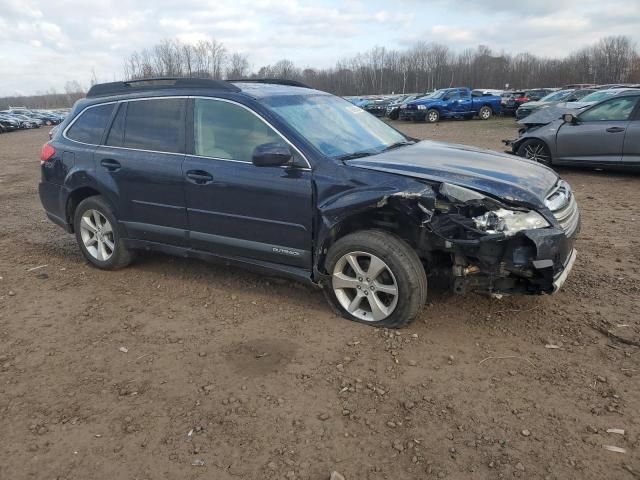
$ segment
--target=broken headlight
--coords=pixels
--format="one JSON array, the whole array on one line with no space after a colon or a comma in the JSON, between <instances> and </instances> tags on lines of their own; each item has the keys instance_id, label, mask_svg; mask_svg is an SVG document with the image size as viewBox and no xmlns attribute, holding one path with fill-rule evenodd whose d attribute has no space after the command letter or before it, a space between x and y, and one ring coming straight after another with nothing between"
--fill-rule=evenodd
<instances>
[{"instance_id":1,"label":"broken headlight","mask_svg":"<svg viewBox=\"0 0 640 480\"><path fill-rule=\"evenodd\" d=\"M548 222L536 211L518 211L501 208L489 211L480 216L474 217L473 219L477 228L488 233L503 233L507 235L511 235L523 230L543 228L550 226Z\"/></svg>"}]
</instances>

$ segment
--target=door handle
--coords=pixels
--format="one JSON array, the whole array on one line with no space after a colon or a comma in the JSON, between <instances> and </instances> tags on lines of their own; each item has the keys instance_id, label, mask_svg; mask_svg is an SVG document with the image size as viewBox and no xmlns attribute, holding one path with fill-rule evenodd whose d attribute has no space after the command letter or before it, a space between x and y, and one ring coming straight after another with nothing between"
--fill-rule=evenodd
<instances>
[{"instance_id":1,"label":"door handle","mask_svg":"<svg viewBox=\"0 0 640 480\"><path fill-rule=\"evenodd\" d=\"M114 172L120 169L121 168L121 164L117 161L112 159L104 159L99 163L105 168L109 171Z\"/></svg>"},{"instance_id":2,"label":"door handle","mask_svg":"<svg viewBox=\"0 0 640 480\"><path fill-rule=\"evenodd\" d=\"M200 185L210 183L213 181L213 176L206 171L198 170L188 170L186 174L187 179L192 182Z\"/></svg>"},{"instance_id":3,"label":"door handle","mask_svg":"<svg viewBox=\"0 0 640 480\"><path fill-rule=\"evenodd\" d=\"M611 127L606 129L606 132L611 133L620 133L625 131L625 128L619 127Z\"/></svg>"}]
</instances>

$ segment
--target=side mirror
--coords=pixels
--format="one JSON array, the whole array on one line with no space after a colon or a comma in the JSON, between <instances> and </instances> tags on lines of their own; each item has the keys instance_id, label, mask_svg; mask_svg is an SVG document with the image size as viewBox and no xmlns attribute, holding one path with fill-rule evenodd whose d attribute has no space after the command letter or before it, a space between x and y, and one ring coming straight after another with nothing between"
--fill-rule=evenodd
<instances>
[{"instance_id":1,"label":"side mirror","mask_svg":"<svg viewBox=\"0 0 640 480\"><path fill-rule=\"evenodd\" d=\"M252 157L252 163L256 166L261 167L278 166L282 166L288 163L292 160L293 156L288 145L278 142L268 143L259 145L254 149Z\"/></svg>"},{"instance_id":2,"label":"side mirror","mask_svg":"<svg viewBox=\"0 0 640 480\"><path fill-rule=\"evenodd\" d=\"M573 114L569 113L564 113L566 114L563 114L562 118L565 123L573 124L577 124L577 119Z\"/></svg>"}]
</instances>

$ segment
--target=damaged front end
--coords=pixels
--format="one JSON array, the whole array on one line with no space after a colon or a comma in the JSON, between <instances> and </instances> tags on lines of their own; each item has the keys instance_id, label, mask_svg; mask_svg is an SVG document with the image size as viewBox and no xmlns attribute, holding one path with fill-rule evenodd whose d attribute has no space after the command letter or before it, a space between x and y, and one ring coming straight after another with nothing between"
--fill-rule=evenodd
<instances>
[{"instance_id":1,"label":"damaged front end","mask_svg":"<svg viewBox=\"0 0 640 480\"><path fill-rule=\"evenodd\" d=\"M361 215L374 217L381 223L372 225L393 230L415 248L431 278L446 280L453 291L460 294L473 291L495 295L516 293L533 294L553 293L561 286L575 259L574 237L578 229L579 218L570 232L564 229L552 208L536 209L522 202L505 202L467 188L448 183L429 183L417 188L385 194L360 205ZM325 225L332 234L339 234L340 220L324 213ZM564 206L552 205L564 215ZM577 207L573 201L577 216Z\"/></svg>"},{"instance_id":2,"label":"damaged front end","mask_svg":"<svg viewBox=\"0 0 640 480\"><path fill-rule=\"evenodd\" d=\"M565 269L571 268L575 254L573 247L573 239L568 236L550 210L544 214L525 205L509 205L470 189L444 183L440 186L433 216L427 227L429 234L421 247L433 251L447 252L451 259L451 274L453 291L462 294L468 291L481 291L493 294L523 293L528 294L552 293L558 290L566 277Z\"/></svg>"}]
</instances>

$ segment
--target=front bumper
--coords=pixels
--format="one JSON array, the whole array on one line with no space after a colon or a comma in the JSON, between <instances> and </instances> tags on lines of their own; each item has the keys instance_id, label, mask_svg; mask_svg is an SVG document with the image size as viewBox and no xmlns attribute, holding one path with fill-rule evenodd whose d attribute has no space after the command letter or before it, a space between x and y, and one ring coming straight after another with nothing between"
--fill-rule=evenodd
<instances>
[{"instance_id":1,"label":"front bumper","mask_svg":"<svg viewBox=\"0 0 640 480\"><path fill-rule=\"evenodd\" d=\"M400 111L399 118L402 120L423 120L426 116L426 110L417 110L401 109Z\"/></svg>"},{"instance_id":2,"label":"front bumper","mask_svg":"<svg viewBox=\"0 0 640 480\"><path fill-rule=\"evenodd\" d=\"M574 248L570 254L569 258L565 265L563 270L554 279L553 285L553 289L552 293L555 293L561 289L565 282L574 265L577 255L577 250Z\"/></svg>"},{"instance_id":3,"label":"front bumper","mask_svg":"<svg viewBox=\"0 0 640 480\"><path fill-rule=\"evenodd\" d=\"M382 107L378 108L368 108L370 109L365 108L365 111L375 116L380 117L385 116L386 111L386 107Z\"/></svg>"},{"instance_id":4,"label":"front bumper","mask_svg":"<svg viewBox=\"0 0 640 480\"><path fill-rule=\"evenodd\" d=\"M560 228L546 228L523 231L511 237L494 240L486 239L462 245L454 245L453 290L457 293L472 291L494 294L551 294L557 292L564 284L574 264L577 253L574 247L575 235L568 238Z\"/></svg>"}]
</instances>

